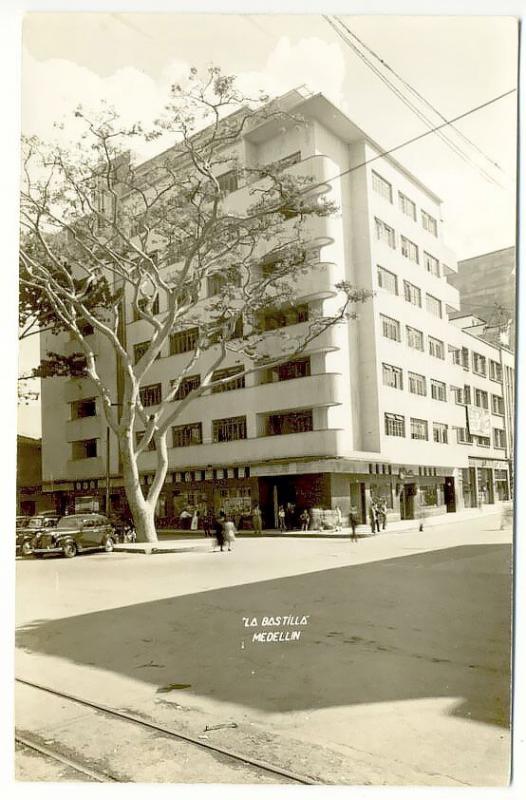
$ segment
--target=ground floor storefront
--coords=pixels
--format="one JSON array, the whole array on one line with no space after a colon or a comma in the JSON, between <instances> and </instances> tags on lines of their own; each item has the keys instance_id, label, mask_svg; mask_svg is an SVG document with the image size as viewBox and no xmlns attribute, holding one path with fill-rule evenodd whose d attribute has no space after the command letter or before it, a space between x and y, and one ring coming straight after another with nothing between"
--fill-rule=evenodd
<instances>
[{"instance_id":1,"label":"ground floor storefront","mask_svg":"<svg viewBox=\"0 0 526 800\"><path fill-rule=\"evenodd\" d=\"M169 472L157 504L156 515L158 528L201 528L205 517L212 518L222 511L234 520L239 530L253 529L253 511L256 505L260 507L263 529L279 528L281 508L284 513L283 523L288 531L302 528L302 514L307 510L309 530L336 526L340 512L342 524L347 526L352 508L359 524L368 523L371 504L375 501L385 507L387 523L402 520L419 519L510 499L509 469L507 463L470 459L468 468L442 467L333 459L303 460ZM74 481L54 488L52 504L59 513L98 511L127 516L129 510L121 478L112 477L107 487L105 480ZM143 474L141 478L144 494L153 480L153 474Z\"/></svg>"}]
</instances>

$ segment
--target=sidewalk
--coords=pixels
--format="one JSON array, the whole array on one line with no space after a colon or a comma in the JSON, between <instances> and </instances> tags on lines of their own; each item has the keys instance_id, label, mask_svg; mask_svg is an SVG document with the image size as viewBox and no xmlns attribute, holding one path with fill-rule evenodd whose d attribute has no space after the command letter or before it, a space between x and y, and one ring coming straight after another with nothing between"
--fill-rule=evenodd
<instances>
[{"instance_id":1,"label":"sidewalk","mask_svg":"<svg viewBox=\"0 0 526 800\"><path fill-rule=\"evenodd\" d=\"M410 520L402 520L390 523L385 530L381 530L379 534L372 534L369 525L357 525L357 535L361 538L366 538L383 534L413 532L418 531L421 522L425 529L495 515L502 514L503 504L485 505L482 509L466 509L459 512L449 513ZM159 541L154 543L131 543L115 545L115 551L132 553L153 554L181 552L203 551L203 545L214 541L214 537L205 537L203 531L191 531L179 529L158 530ZM350 537L351 531L350 527L345 527L339 532L331 530L288 531L284 533L274 530L264 530L261 536L257 536L251 531L239 531L236 538L268 538L272 537L291 538L302 538L345 539Z\"/></svg>"}]
</instances>

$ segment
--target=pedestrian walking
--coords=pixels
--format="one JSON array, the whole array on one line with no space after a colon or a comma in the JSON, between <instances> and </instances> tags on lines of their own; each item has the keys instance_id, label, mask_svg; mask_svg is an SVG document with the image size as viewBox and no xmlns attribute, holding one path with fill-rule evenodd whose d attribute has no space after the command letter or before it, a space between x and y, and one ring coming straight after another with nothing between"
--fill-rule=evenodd
<instances>
[{"instance_id":1,"label":"pedestrian walking","mask_svg":"<svg viewBox=\"0 0 526 800\"><path fill-rule=\"evenodd\" d=\"M335 510L336 520L336 531L340 532L342 529L342 514L341 510L339 506L336 506L334 510Z\"/></svg>"},{"instance_id":2,"label":"pedestrian walking","mask_svg":"<svg viewBox=\"0 0 526 800\"><path fill-rule=\"evenodd\" d=\"M236 529L235 524L232 520L226 520L224 523L224 529L223 527L224 535L224 540L227 545L228 552L231 551L232 547L231 548L232 544L235 540Z\"/></svg>"},{"instance_id":3,"label":"pedestrian walking","mask_svg":"<svg viewBox=\"0 0 526 800\"><path fill-rule=\"evenodd\" d=\"M187 509L183 509L180 514L179 518L180 524L182 529L187 530L189 529L192 517L192 515Z\"/></svg>"},{"instance_id":4,"label":"pedestrian walking","mask_svg":"<svg viewBox=\"0 0 526 800\"><path fill-rule=\"evenodd\" d=\"M199 519L199 514L197 509L194 509L191 520L190 529L193 531L197 531L198 527Z\"/></svg>"},{"instance_id":5,"label":"pedestrian walking","mask_svg":"<svg viewBox=\"0 0 526 800\"><path fill-rule=\"evenodd\" d=\"M221 511L215 521L214 527L217 546L218 546L220 551L223 552L225 538L224 534L225 516Z\"/></svg>"},{"instance_id":6,"label":"pedestrian walking","mask_svg":"<svg viewBox=\"0 0 526 800\"><path fill-rule=\"evenodd\" d=\"M302 533L308 531L310 519L308 510L304 508L304 510L300 515L301 529Z\"/></svg>"},{"instance_id":7,"label":"pedestrian walking","mask_svg":"<svg viewBox=\"0 0 526 800\"><path fill-rule=\"evenodd\" d=\"M262 516L260 508L258 504L256 504L253 509L252 514L252 520L253 528L255 535L262 536Z\"/></svg>"},{"instance_id":8,"label":"pedestrian walking","mask_svg":"<svg viewBox=\"0 0 526 800\"><path fill-rule=\"evenodd\" d=\"M380 530L379 526L378 509L376 502L374 500L370 502L369 511L369 517L371 528L372 535Z\"/></svg>"},{"instance_id":9,"label":"pedestrian walking","mask_svg":"<svg viewBox=\"0 0 526 800\"><path fill-rule=\"evenodd\" d=\"M356 532L358 521L358 516L356 507L352 506L350 510L349 519L351 530L351 541L358 543L358 538Z\"/></svg>"},{"instance_id":10,"label":"pedestrian walking","mask_svg":"<svg viewBox=\"0 0 526 800\"><path fill-rule=\"evenodd\" d=\"M285 520L286 516L284 507L281 505L278 510L278 517L279 529L282 533L287 531L286 530L286 524Z\"/></svg>"}]
</instances>

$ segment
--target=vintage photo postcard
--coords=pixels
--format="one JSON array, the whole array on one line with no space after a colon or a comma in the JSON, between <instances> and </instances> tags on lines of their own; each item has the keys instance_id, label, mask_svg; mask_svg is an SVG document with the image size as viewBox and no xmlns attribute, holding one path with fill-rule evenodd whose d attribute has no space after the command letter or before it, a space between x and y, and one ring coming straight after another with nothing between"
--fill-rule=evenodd
<instances>
[{"instance_id":1,"label":"vintage photo postcard","mask_svg":"<svg viewBox=\"0 0 526 800\"><path fill-rule=\"evenodd\" d=\"M19 255L19 357L16 516L15 775L17 783L115 783L381 787L506 787L510 782L515 464L518 21L510 17L129 13L28 13L23 21Z\"/></svg>"}]
</instances>

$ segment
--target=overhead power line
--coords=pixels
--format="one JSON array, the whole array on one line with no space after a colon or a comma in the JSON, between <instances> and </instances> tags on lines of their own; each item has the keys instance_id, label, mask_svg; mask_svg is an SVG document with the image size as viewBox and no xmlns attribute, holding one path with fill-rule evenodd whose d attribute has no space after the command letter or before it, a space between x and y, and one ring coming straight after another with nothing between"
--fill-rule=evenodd
<instances>
[{"instance_id":1,"label":"overhead power line","mask_svg":"<svg viewBox=\"0 0 526 800\"><path fill-rule=\"evenodd\" d=\"M355 54L393 93L403 103L422 121L433 130L442 141L461 159L475 168L488 181L503 188L502 184L480 166L454 141L447 137L445 133L440 131L440 127L434 127L434 122L410 99L385 75L381 72L343 31L333 21L330 17L324 15L323 17L343 41ZM350 36L355 36L342 21L337 18L338 22ZM440 114L440 119L446 119ZM382 59L376 56L383 64Z\"/></svg>"},{"instance_id":2,"label":"overhead power line","mask_svg":"<svg viewBox=\"0 0 526 800\"><path fill-rule=\"evenodd\" d=\"M515 88L495 97L489 100L484 103L472 108L465 112L435 127L409 139L362 162L316 184L308 187L303 191L311 191L346 175L371 163L387 156L401 149L434 133L439 130L448 126L455 122L465 118L476 112L481 110L510 95L516 92Z\"/></svg>"},{"instance_id":3,"label":"overhead power line","mask_svg":"<svg viewBox=\"0 0 526 800\"><path fill-rule=\"evenodd\" d=\"M440 110L429 101L413 86L397 72L356 34L346 25L340 17L336 16L335 19L342 25L352 38L359 42L361 46L377 60L381 63L384 68L395 76L405 87L408 91L416 97L436 114L442 121L446 121L446 117L442 114ZM489 164L504 173L503 168L494 159L490 157L474 142L459 129L451 125L453 131L467 144L474 148Z\"/></svg>"}]
</instances>

